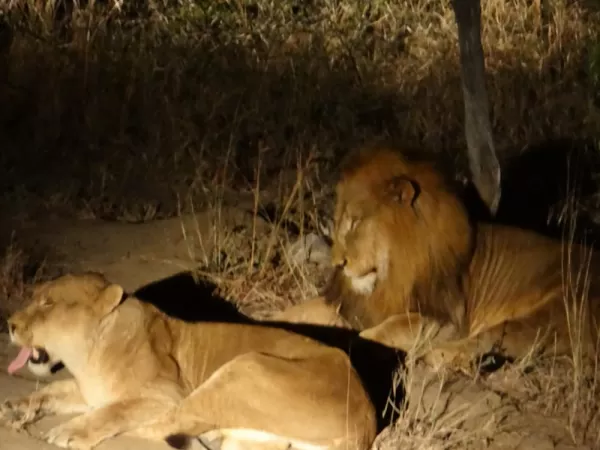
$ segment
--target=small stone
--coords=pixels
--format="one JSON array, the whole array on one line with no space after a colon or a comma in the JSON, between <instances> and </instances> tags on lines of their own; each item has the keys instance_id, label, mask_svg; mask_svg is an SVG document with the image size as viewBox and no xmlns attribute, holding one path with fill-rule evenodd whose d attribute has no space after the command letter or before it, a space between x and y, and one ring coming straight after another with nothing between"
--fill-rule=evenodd
<instances>
[{"instance_id":1,"label":"small stone","mask_svg":"<svg viewBox=\"0 0 600 450\"><path fill-rule=\"evenodd\" d=\"M314 233L310 233L304 236L303 236L288 246L287 251L292 261L297 264L314 263L321 265L328 266L330 263L330 247L325 239Z\"/></svg>"}]
</instances>

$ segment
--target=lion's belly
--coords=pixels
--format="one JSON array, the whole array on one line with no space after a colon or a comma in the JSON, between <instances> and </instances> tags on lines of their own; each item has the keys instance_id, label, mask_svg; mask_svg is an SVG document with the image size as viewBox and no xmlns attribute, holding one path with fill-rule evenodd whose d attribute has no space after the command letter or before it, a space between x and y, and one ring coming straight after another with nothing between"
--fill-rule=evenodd
<instances>
[{"instance_id":1,"label":"lion's belly","mask_svg":"<svg viewBox=\"0 0 600 450\"><path fill-rule=\"evenodd\" d=\"M503 227L487 226L478 234L478 244L465 281L468 319L471 324L471 333L476 333L482 328L494 326L504 321L518 319L529 315L533 312L545 308L551 303L562 300L563 286L563 271L561 254L555 243L543 237L522 230L508 229Z\"/></svg>"}]
</instances>

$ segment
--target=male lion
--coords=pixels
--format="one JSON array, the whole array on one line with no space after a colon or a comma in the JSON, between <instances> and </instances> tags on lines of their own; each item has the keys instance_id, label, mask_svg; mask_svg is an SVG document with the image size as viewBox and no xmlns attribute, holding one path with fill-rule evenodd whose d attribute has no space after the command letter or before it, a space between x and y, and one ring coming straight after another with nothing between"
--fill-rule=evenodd
<instances>
[{"instance_id":1,"label":"male lion","mask_svg":"<svg viewBox=\"0 0 600 450\"><path fill-rule=\"evenodd\" d=\"M110 283L100 274L87 273L79 275L67 275L35 286L30 305L12 316L8 321L11 340L22 348L9 371L19 370L34 353L65 365L74 379L55 381L24 398L4 402L0 407L0 415L17 429L45 415L79 413L76 417L50 430L45 437L47 441L64 448L89 449L114 436L123 433L159 440L165 439L174 446L189 443L189 436L208 436L247 441L245 448L268 444L304 449L367 449L380 427L375 405L382 398L372 398L345 352L288 330L262 324L210 322L189 323L168 316L150 304L124 294L121 286ZM381 390L382 378L374 388Z\"/></svg>"},{"instance_id":2,"label":"male lion","mask_svg":"<svg viewBox=\"0 0 600 450\"><path fill-rule=\"evenodd\" d=\"M337 268L324 296L294 307L277 315L276 319L296 322L331 323L337 321L362 331L361 336L401 349L416 357L425 356L433 364L455 364L460 367L487 353L499 353L509 359L523 358L535 347L540 354L577 352L583 356L595 356L600 320L600 286L598 278L598 257L585 247L560 243L530 231L488 223L473 223L451 182L428 161L412 162L388 148L362 149L350 157L343 169L337 188L332 253L332 264ZM427 337L432 347L418 348L419 337Z\"/></svg>"}]
</instances>

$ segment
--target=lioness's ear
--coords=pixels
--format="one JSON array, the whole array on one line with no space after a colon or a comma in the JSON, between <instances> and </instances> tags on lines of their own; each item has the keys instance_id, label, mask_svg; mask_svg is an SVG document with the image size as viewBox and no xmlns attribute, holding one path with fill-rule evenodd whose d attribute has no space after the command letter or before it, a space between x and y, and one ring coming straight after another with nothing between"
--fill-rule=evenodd
<instances>
[{"instance_id":1,"label":"lioness's ear","mask_svg":"<svg viewBox=\"0 0 600 450\"><path fill-rule=\"evenodd\" d=\"M410 203L411 207L413 207L421 192L420 184L415 180L405 175L400 175L392 178L388 183L387 188L387 192L393 199L395 201L399 203Z\"/></svg>"},{"instance_id":2,"label":"lioness's ear","mask_svg":"<svg viewBox=\"0 0 600 450\"><path fill-rule=\"evenodd\" d=\"M123 298L124 292L123 288L117 284L111 284L105 288L100 293L97 299L95 306L101 314L103 316L108 314L114 310L121 302Z\"/></svg>"}]
</instances>

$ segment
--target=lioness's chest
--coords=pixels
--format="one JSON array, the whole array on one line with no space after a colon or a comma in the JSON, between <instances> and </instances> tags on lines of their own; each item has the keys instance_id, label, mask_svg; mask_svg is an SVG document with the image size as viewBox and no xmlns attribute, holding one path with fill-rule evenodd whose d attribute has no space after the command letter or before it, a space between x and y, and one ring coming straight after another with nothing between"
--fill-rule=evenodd
<instances>
[{"instance_id":1,"label":"lioness's chest","mask_svg":"<svg viewBox=\"0 0 600 450\"><path fill-rule=\"evenodd\" d=\"M118 387L114 381L109 381L104 377L97 375L88 377L82 382L78 382L80 391L85 401L90 407L97 408L104 406L114 401L115 398L121 396L119 395L122 391L122 387Z\"/></svg>"}]
</instances>

